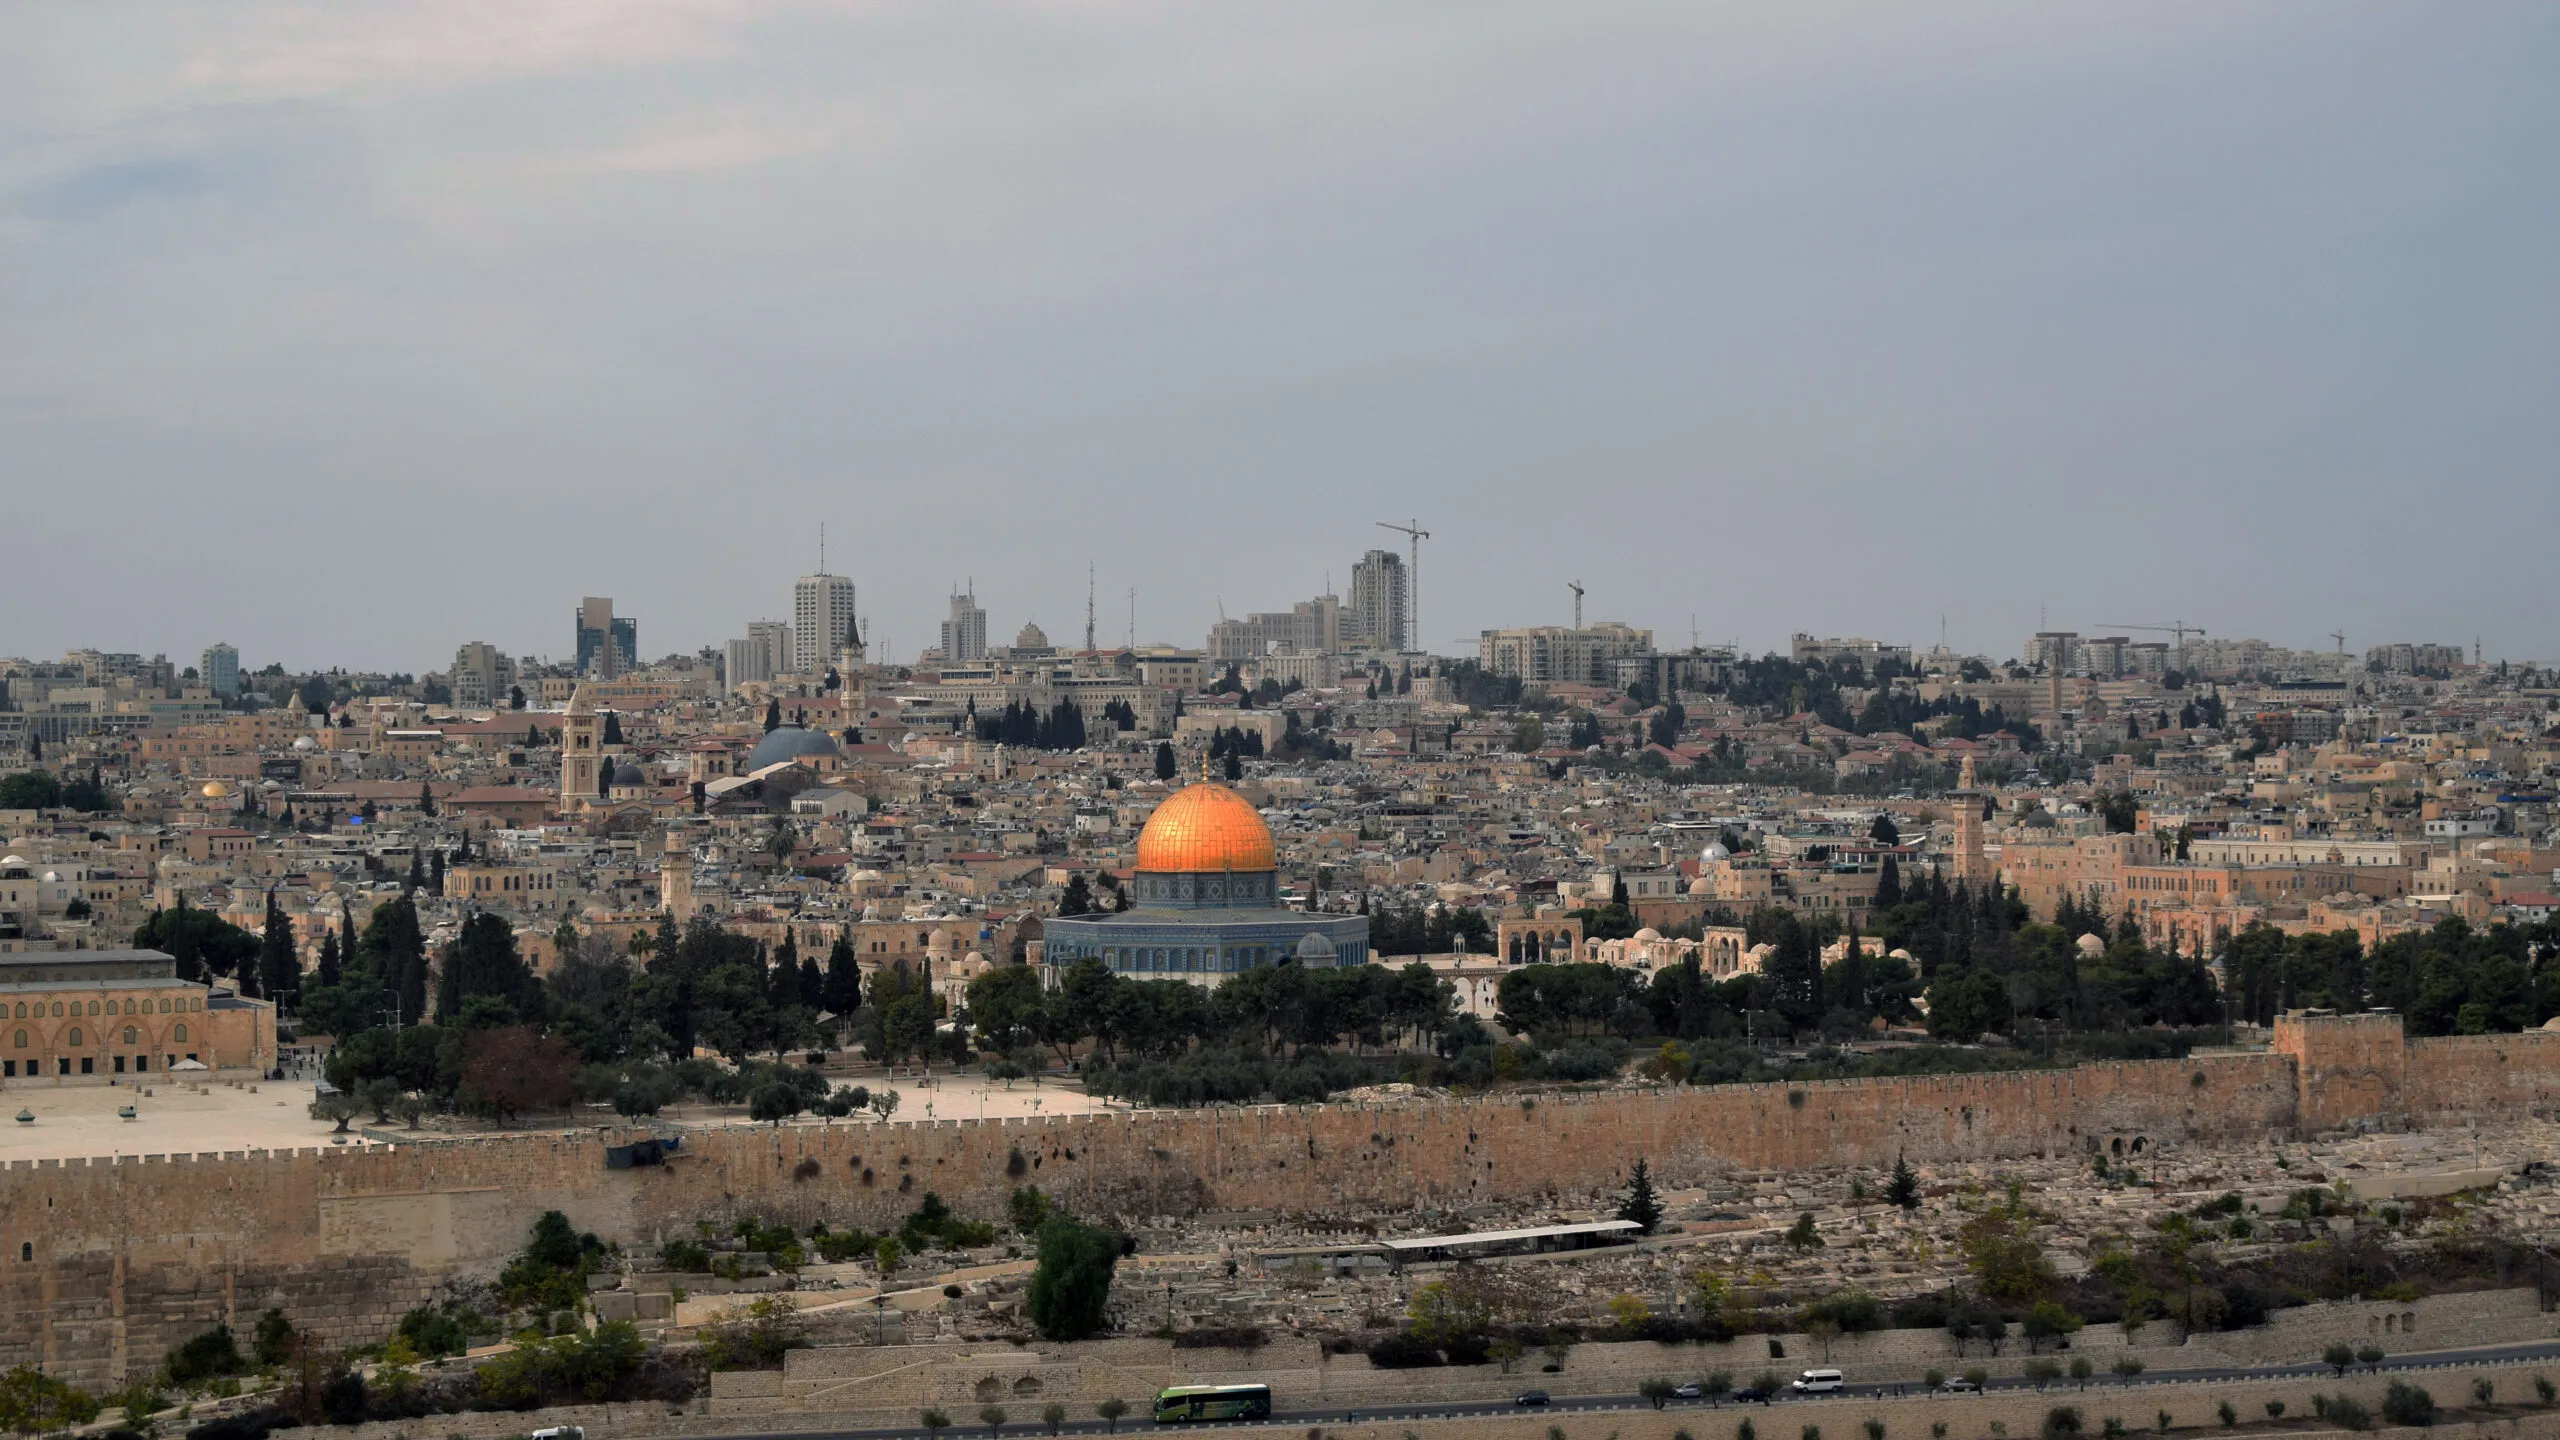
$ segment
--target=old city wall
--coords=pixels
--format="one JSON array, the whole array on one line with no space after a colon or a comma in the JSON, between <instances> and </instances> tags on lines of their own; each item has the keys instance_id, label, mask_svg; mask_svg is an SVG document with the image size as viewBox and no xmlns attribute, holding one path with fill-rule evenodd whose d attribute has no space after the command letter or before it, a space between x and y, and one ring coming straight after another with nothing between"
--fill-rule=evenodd
<instances>
[{"instance_id":1,"label":"old city wall","mask_svg":"<svg viewBox=\"0 0 2560 1440\"><path fill-rule=\"evenodd\" d=\"M693 1133L669 1165L608 1170L609 1134L541 1135L397 1147L13 1164L0 1174L0 1366L31 1360L92 1384L152 1365L175 1343L216 1320L243 1329L271 1304L334 1341L376 1338L447 1276L491 1273L547 1208L611 1239L642 1246L733 1215L889 1229L929 1190L968 1214L996 1216L1012 1187L1035 1182L1081 1212L1139 1218L1219 1210L1357 1212L1604 1193L1642 1156L1674 1185L1724 1173L2006 1157L2196 1141L2244 1142L2378 1119L2303 1081L2337 1074L2350 1102L2381 1093L2324 1048L2327 1031L2311 1025L2290 1034L2291 1050L1992 1074L1464 1100L1412 1105L1276 1107L987 1121L742 1127ZM2533 1103L2560 1085L2560 1046L2513 1036L2441 1044L2414 1090L2396 1080L2389 1101L2413 1094L2433 1115Z\"/></svg>"}]
</instances>

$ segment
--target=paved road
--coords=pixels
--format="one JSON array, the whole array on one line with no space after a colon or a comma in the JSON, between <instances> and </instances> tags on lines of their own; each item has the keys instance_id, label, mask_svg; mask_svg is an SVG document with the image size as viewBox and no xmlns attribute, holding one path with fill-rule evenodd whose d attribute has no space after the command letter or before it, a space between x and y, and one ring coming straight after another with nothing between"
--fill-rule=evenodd
<instances>
[{"instance_id":1,"label":"paved road","mask_svg":"<svg viewBox=\"0 0 2560 1440\"><path fill-rule=\"evenodd\" d=\"M1351 1408L1337 1406L1277 1410L1270 1421L1159 1428L1140 1410L1112 1425L1093 1419L1072 1419L1061 1427L1060 1434L1095 1435L1118 1432L1167 1433L1177 1430L1250 1430L1323 1424L1384 1423L1513 1413L1518 1407L1508 1399ZM2376 1367L2352 1366L2348 1375L2397 1374L2465 1366L2560 1362L2560 1340L2420 1353L2388 1358ZM2331 1375L2329 1365L2301 1364L2146 1372L2129 1380L2109 1375L2092 1377L2086 1388L2089 1395L2135 1393L2147 1387L2205 1381L2248 1381ZM731 1432L698 1440L975 1440L987 1431L973 1407L954 1406L948 1412L955 1424L939 1438L919 1426L847 1431ZM1549 1406L1526 1413L1588 1413L1648 1409L1651 1403L1634 1394L1557 1396ZM1922 1399L1928 1394L1915 1384L1854 1384L1822 1399L1781 1399L1777 1405L1835 1403L1844 1399ZM1003 1433L1019 1440L1036 1440L1049 1433L1035 1408L1011 1404ZM1739 1409L1731 1401L1671 1401L1666 1408L1680 1410ZM2064 1378L2046 1387L2059 1403L2083 1391L2078 1383ZM2032 1389L2024 1379L1994 1379L1983 1388L1991 1393ZM1686 1378L1677 1367L1666 1366L1666 1378ZM1535 1376L1523 1376L1521 1389L1534 1388Z\"/></svg>"}]
</instances>

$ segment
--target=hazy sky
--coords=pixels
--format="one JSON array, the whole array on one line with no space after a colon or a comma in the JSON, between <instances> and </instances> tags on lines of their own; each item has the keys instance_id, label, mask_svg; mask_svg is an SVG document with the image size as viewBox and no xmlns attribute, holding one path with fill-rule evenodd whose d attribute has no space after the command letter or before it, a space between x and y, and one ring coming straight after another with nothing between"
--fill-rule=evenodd
<instances>
[{"instance_id":1,"label":"hazy sky","mask_svg":"<svg viewBox=\"0 0 2560 1440\"><path fill-rule=\"evenodd\" d=\"M1087 560L1098 566L1103 637L1120 636L1135 585L1140 637L1197 644L1216 611L1281 608L1421 516L1425 638L1446 653L1484 626L1564 621L1579 577L1591 615L1765 647L1806 629L2014 652L2026 631L2177 618L2302 646L2484 636L2493 654L2560 656L2551 559L2560 488L2560 5L2528 3L1512 3L617 5L592 0L151 4L0 7L0 655L88 645L186 655L226 637L254 664L442 668L463 639L559 656L581 594L614 595L652 654L718 641L786 608L822 521L874 627L902 657L930 641L949 585L973 574L997 638L1036 618L1061 643L1081 637Z\"/></svg>"}]
</instances>

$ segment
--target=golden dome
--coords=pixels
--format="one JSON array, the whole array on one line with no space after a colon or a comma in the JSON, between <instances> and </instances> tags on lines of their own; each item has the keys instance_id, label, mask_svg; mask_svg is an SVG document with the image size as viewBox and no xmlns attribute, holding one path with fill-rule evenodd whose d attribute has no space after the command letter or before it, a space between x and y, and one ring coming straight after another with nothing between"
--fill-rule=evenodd
<instances>
[{"instance_id":1,"label":"golden dome","mask_svg":"<svg viewBox=\"0 0 2560 1440\"><path fill-rule=\"evenodd\" d=\"M1253 806L1237 793L1219 785L1206 782L1190 785L1164 801L1151 816L1138 838L1137 870L1164 873L1276 870L1276 850L1271 831Z\"/></svg>"},{"instance_id":2,"label":"golden dome","mask_svg":"<svg viewBox=\"0 0 2560 1440\"><path fill-rule=\"evenodd\" d=\"M227 799L232 793L231 788L219 779L207 782L201 789L202 797L208 799Z\"/></svg>"}]
</instances>

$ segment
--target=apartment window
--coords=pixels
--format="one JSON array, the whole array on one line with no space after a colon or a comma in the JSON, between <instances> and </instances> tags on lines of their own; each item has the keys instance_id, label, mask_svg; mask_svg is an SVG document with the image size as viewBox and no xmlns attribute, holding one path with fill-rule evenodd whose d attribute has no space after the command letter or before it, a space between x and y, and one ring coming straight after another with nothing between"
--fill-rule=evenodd
<instances>
[{"instance_id":1,"label":"apartment window","mask_svg":"<svg viewBox=\"0 0 2560 1440\"><path fill-rule=\"evenodd\" d=\"M188 1029L184 1023L179 1023L174 1030L174 1040L180 1043L186 1042L188 1038ZM193 1058L192 1054L189 1058Z\"/></svg>"},{"instance_id":2,"label":"apartment window","mask_svg":"<svg viewBox=\"0 0 2560 1440\"><path fill-rule=\"evenodd\" d=\"M137 1027L127 1026L124 1031L124 1043L130 1045L138 1042L139 1032Z\"/></svg>"},{"instance_id":3,"label":"apartment window","mask_svg":"<svg viewBox=\"0 0 2560 1440\"><path fill-rule=\"evenodd\" d=\"M84 1042L84 1033L81 1027L73 1026L68 1033L68 1043L74 1047L80 1047Z\"/></svg>"}]
</instances>

